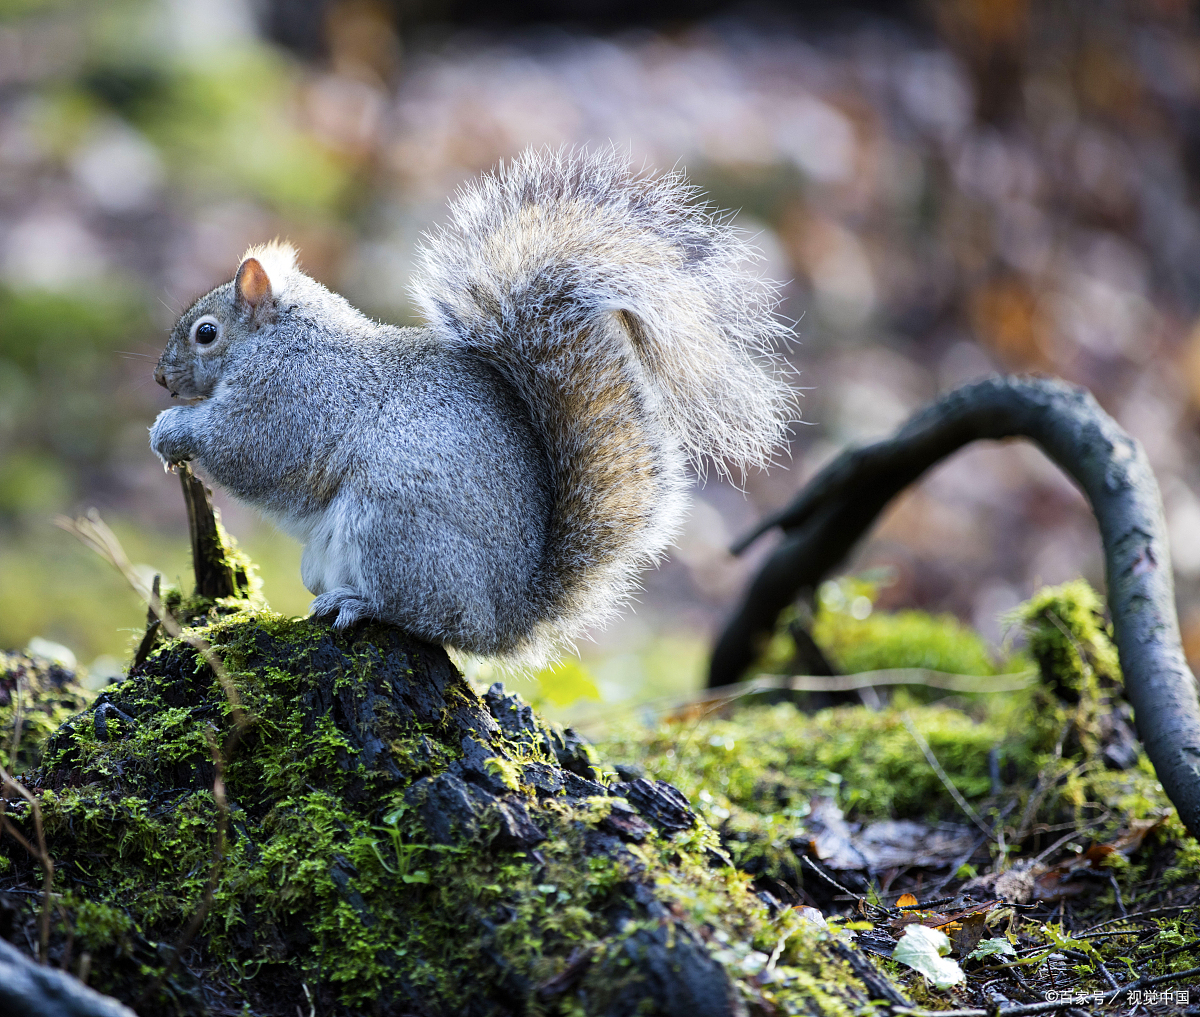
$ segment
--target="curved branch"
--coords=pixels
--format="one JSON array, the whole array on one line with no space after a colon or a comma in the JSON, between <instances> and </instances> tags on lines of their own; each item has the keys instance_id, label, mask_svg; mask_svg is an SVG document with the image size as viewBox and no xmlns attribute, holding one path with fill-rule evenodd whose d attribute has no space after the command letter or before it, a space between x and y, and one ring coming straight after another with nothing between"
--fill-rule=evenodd
<instances>
[{"instance_id":1,"label":"curved branch","mask_svg":"<svg viewBox=\"0 0 1200 1017\"><path fill-rule=\"evenodd\" d=\"M1109 603L1127 694L1135 709L1139 734L1161 783L1190 832L1200 836L1200 719L1196 683L1183 655L1176 613L1168 544L1159 489L1141 446L1102 410L1088 391L1048 379L998 377L956 389L918 413L891 438L843 453L812 480L790 505L733 548L738 552L775 525L787 535L752 582L743 602L717 643L710 666L709 686L731 685L752 662L758 646L772 631L779 614L801 591L810 590L839 565L892 498L946 456L975 439L1030 438L1085 491L1098 522L1105 556Z\"/></svg>"}]
</instances>

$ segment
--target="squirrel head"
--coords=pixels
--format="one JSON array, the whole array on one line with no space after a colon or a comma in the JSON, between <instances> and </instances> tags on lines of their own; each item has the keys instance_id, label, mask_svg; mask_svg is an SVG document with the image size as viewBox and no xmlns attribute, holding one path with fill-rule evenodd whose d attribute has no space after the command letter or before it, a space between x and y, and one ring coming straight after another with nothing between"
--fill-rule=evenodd
<instances>
[{"instance_id":1,"label":"squirrel head","mask_svg":"<svg viewBox=\"0 0 1200 1017\"><path fill-rule=\"evenodd\" d=\"M233 361L276 323L280 314L280 301L293 278L301 274L295 265L296 251L288 244L274 242L250 248L243 257L233 280L217 287L194 302L176 323L154 373L155 380L172 394L187 402L201 401L211 395Z\"/></svg>"}]
</instances>

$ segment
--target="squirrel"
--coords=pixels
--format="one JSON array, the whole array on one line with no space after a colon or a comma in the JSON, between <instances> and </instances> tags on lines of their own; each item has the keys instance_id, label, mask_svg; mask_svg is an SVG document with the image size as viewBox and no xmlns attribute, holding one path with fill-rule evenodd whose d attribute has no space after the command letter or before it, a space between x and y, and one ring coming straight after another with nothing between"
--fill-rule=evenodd
<instances>
[{"instance_id":1,"label":"squirrel","mask_svg":"<svg viewBox=\"0 0 1200 1017\"><path fill-rule=\"evenodd\" d=\"M739 468L767 465L796 407L776 348L791 332L774 314L775 293L748 268L759 256L726 218L695 202L697 192L679 171L659 176L634 172L616 151L529 151L461 189L450 209L448 225L424 236L410 290L427 327L394 327L373 321L297 268L295 249L278 241L248 250L233 279L196 300L177 320L154 377L184 403L161 412L150 431L151 448L167 469L186 460L304 544L300 576L313 595L312 614L342 629L363 618L388 621L426 640L502 661L538 665L563 653L586 628L610 620L634 593L638 571L661 557L686 515L686 465L708 455Z\"/></svg>"}]
</instances>

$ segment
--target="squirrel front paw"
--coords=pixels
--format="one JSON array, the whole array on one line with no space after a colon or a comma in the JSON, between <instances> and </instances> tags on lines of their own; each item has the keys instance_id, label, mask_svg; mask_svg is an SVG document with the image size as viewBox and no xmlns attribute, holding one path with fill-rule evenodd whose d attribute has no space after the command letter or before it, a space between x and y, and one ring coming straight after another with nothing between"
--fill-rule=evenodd
<instances>
[{"instance_id":1,"label":"squirrel front paw","mask_svg":"<svg viewBox=\"0 0 1200 1017\"><path fill-rule=\"evenodd\" d=\"M332 623L334 629L345 629L360 619L371 616L367 603L355 589L348 587L339 587L315 597L310 607L311 615L318 618L336 615Z\"/></svg>"},{"instance_id":2,"label":"squirrel front paw","mask_svg":"<svg viewBox=\"0 0 1200 1017\"><path fill-rule=\"evenodd\" d=\"M173 466L194 458L194 452L187 407L172 407L159 414L150 430L150 441L151 449L168 470Z\"/></svg>"}]
</instances>

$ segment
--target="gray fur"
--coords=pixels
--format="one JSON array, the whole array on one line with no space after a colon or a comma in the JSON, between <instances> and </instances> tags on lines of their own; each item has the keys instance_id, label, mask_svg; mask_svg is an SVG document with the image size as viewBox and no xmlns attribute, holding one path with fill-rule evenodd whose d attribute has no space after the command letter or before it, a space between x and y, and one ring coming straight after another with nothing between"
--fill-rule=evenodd
<instances>
[{"instance_id":1,"label":"gray fur","mask_svg":"<svg viewBox=\"0 0 1200 1017\"><path fill-rule=\"evenodd\" d=\"M610 618L630 594L638 570L660 555L676 533L686 507L685 468L688 455L712 454L742 466L764 463L794 405L771 363L770 348L787 331L770 315L770 292L745 271L751 252L733 230L696 205L681 176L636 177L616 154L531 153L465 189L453 205L450 228L429 238L412 290L431 327L404 330L376 324L295 268L292 249L275 244L247 252L271 279L268 296L254 305L232 281L203 296L177 322L155 377L192 403L162 412L151 431L151 446L166 464L193 459L216 481L306 543L302 570L317 615L332 614L340 627L366 616L391 621L424 638L485 655L537 663L562 651L587 626ZM220 338L205 347L193 341L192 328L201 319L220 324Z\"/></svg>"}]
</instances>

